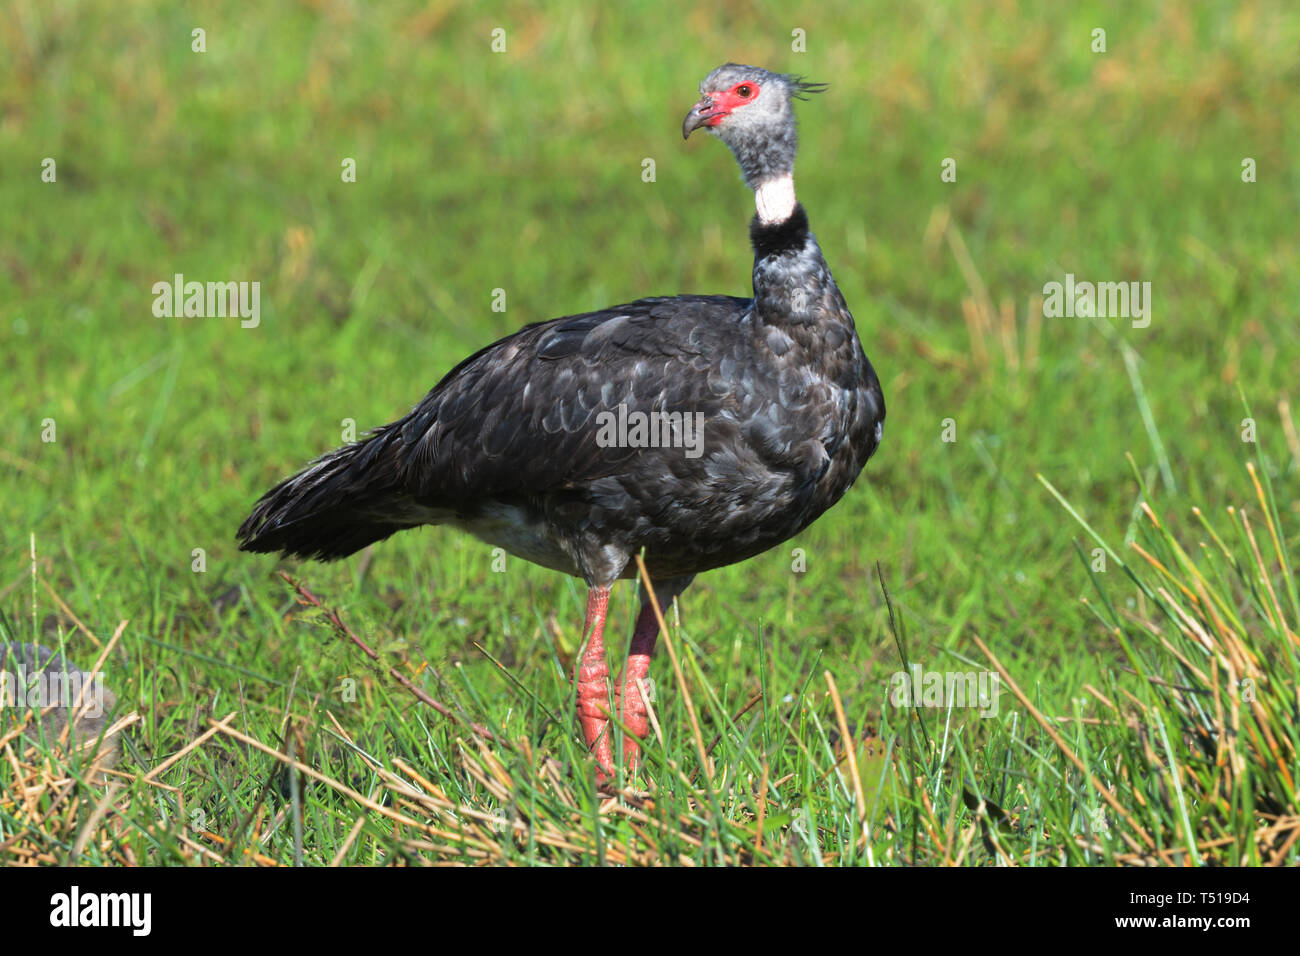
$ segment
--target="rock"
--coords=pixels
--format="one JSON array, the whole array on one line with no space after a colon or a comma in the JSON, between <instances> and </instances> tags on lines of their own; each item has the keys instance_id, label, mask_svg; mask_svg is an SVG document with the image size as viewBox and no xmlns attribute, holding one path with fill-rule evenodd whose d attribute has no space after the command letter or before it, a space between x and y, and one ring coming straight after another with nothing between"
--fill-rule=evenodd
<instances>
[{"instance_id":1,"label":"rock","mask_svg":"<svg viewBox=\"0 0 1300 956\"><path fill-rule=\"evenodd\" d=\"M39 711L52 705L53 709L39 716L40 728L34 724L24 734L31 742L39 742L43 730L46 742L57 742L68 725L70 714L76 713L76 720L68 736L68 748L75 749L79 745L91 748L112 723L111 716L116 705L116 697L103 683L102 676L79 670L56 652L37 644L0 644L0 736L5 732L6 716L16 720L29 708ZM120 734L106 735L100 745L99 768L108 770L117 764L121 754ZM73 708L84 685L83 708Z\"/></svg>"}]
</instances>

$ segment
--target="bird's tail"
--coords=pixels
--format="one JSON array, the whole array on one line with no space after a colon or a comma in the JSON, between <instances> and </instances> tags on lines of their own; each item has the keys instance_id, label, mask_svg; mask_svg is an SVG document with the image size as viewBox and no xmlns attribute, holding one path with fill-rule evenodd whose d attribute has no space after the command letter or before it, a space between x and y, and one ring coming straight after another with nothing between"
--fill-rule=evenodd
<instances>
[{"instance_id":1,"label":"bird's tail","mask_svg":"<svg viewBox=\"0 0 1300 956\"><path fill-rule=\"evenodd\" d=\"M389 426L362 440L327 453L299 473L281 482L264 494L237 532L240 550L328 560L345 557L404 528L416 526L427 520L400 486L396 436Z\"/></svg>"}]
</instances>

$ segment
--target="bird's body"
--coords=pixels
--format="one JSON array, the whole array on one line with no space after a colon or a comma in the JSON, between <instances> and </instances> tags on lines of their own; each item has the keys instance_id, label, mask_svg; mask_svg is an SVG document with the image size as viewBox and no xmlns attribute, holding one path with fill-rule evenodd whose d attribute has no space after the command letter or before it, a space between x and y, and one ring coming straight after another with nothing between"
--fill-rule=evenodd
<instances>
[{"instance_id":1,"label":"bird's body","mask_svg":"<svg viewBox=\"0 0 1300 956\"><path fill-rule=\"evenodd\" d=\"M878 445L885 408L878 380L863 351L851 316L796 199L790 172L794 153L793 119L787 101L809 85L745 66L725 66L702 84L703 99L686 122L720 127L717 95L703 88L729 71L740 77L729 89L773 90L767 107L788 124L772 141L730 143L755 193L753 299L700 295L648 298L608 309L530 325L462 361L407 416L325 456L265 494L240 529L242 547L332 560L412 525L452 524L529 562L583 577L590 587L586 636L591 637L578 675L579 709L587 742L604 772L610 772L607 697L600 635L610 586L635 572L634 556L641 552L661 602L671 601L696 574L748 558L793 537L841 498ZM657 630L647 602L634 635L624 697L644 675ZM633 701L623 715L635 731L644 715L644 701Z\"/></svg>"}]
</instances>

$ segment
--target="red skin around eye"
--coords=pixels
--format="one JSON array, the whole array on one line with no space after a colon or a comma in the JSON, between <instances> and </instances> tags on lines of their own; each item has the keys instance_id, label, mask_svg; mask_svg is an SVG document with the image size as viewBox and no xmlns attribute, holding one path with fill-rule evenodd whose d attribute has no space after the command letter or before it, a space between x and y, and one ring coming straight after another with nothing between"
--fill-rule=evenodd
<instances>
[{"instance_id":1,"label":"red skin around eye","mask_svg":"<svg viewBox=\"0 0 1300 956\"><path fill-rule=\"evenodd\" d=\"M728 90L712 94L714 109L719 111L717 115L710 119L706 124L711 127L716 126L737 107L752 102L759 92L759 86L753 83L745 83ZM751 91L748 97L741 96L737 91L740 86L747 86Z\"/></svg>"}]
</instances>

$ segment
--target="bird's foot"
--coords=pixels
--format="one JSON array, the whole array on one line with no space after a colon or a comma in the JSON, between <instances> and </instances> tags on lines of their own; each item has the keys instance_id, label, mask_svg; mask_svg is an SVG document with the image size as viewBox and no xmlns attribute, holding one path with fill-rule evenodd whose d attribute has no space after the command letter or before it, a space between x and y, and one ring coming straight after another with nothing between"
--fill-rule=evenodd
<instances>
[{"instance_id":1,"label":"bird's foot","mask_svg":"<svg viewBox=\"0 0 1300 956\"><path fill-rule=\"evenodd\" d=\"M603 637L609 594L609 586L589 588L584 634L585 648L575 670L576 702L580 727L587 747L597 761L597 782L602 783L614 773L609 725L609 671L604 652Z\"/></svg>"},{"instance_id":2,"label":"bird's foot","mask_svg":"<svg viewBox=\"0 0 1300 956\"><path fill-rule=\"evenodd\" d=\"M639 768L641 761L641 750L639 742L648 736L650 729L648 712L652 694L651 685L645 675L648 670L648 655L643 662L633 658L629 659L625 678L619 690L618 704L621 721L628 731L623 737L623 750L624 764L630 774Z\"/></svg>"},{"instance_id":3,"label":"bird's foot","mask_svg":"<svg viewBox=\"0 0 1300 956\"><path fill-rule=\"evenodd\" d=\"M579 724L589 752L595 757L597 765L597 782L602 783L613 774L613 761L608 704L608 689L607 672L588 675L588 668L584 666L580 669L577 687L577 705Z\"/></svg>"},{"instance_id":4,"label":"bird's foot","mask_svg":"<svg viewBox=\"0 0 1300 956\"><path fill-rule=\"evenodd\" d=\"M600 785L610 784L615 777L614 730L609 714L608 686L602 679L588 682L580 681L578 685L578 709L579 723L588 749L596 761L596 782ZM641 749L639 741L649 735L649 723L646 696L649 691L647 682L643 680L625 684L619 688L615 703L619 719L628 732L622 735L622 763L629 775L635 773L641 766Z\"/></svg>"}]
</instances>

